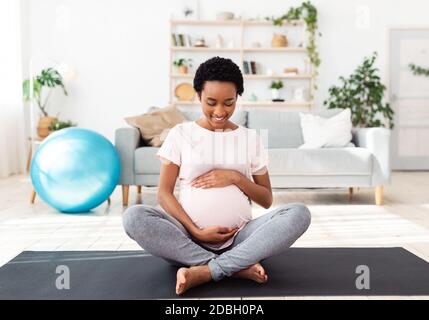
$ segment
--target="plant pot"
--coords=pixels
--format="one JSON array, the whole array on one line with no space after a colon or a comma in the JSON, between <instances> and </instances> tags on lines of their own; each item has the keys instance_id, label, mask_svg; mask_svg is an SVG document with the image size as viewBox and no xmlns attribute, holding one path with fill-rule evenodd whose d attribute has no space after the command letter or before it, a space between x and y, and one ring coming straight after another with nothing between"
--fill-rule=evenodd
<instances>
[{"instance_id":1,"label":"plant pot","mask_svg":"<svg viewBox=\"0 0 429 320\"><path fill-rule=\"evenodd\" d=\"M50 133L51 132L49 128L52 122L53 122L58 119L54 117L45 116L40 118L38 124L37 129L37 133L40 138L44 138L48 136Z\"/></svg>"},{"instance_id":2,"label":"plant pot","mask_svg":"<svg viewBox=\"0 0 429 320\"><path fill-rule=\"evenodd\" d=\"M179 73L182 74L187 74L188 72L188 67L183 65L179 66Z\"/></svg>"},{"instance_id":3,"label":"plant pot","mask_svg":"<svg viewBox=\"0 0 429 320\"><path fill-rule=\"evenodd\" d=\"M279 91L278 89L271 89L271 93L273 101L274 100L279 99L280 96Z\"/></svg>"}]
</instances>

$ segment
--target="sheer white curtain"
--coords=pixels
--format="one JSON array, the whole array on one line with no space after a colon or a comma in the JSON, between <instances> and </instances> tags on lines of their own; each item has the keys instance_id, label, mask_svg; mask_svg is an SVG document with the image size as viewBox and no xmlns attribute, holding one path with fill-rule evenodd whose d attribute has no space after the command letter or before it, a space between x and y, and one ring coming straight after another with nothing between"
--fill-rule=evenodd
<instances>
[{"instance_id":1,"label":"sheer white curtain","mask_svg":"<svg viewBox=\"0 0 429 320\"><path fill-rule=\"evenodd\" d=\"M14 0L1 0L0 3L0 112L0 179L13 174L23 173L25 169L25 156L26 144L24 132L24 116L22 98L22 76L20 12L20 1Z\"/></svg>"}]
</instances>

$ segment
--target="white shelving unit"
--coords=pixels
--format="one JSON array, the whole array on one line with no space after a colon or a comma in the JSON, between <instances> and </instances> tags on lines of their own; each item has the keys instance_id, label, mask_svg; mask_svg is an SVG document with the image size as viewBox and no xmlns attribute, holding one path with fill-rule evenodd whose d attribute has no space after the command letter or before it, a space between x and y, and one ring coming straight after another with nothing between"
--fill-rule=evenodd
<instances>
[{"instance_id":1,"label":"white shelving unit","mask_svg":"<svg viewBox=\"0 0 429 320\"><path fill-rule=\"evenodd\" d=\"M308 60L305 46L307 35L305 28L305 22L301 20L290 23L286 23L281 27L274 27L271 21L241 20L222 21L212 20L170 20L170 33L194 36L201 36L205 38L207 47L179 46L170 45L170 103L176 105L180 108L198 106L199 101L179 101L174 94L175 86L183 82L193 83L194 71L200 63L211 57L217 55L230 58L239 65L244 77L245 95L238 100L237 105L244 108L263 107L302 108L308 109L313 107L314 85L313 66L308 62L304 64L304 58ZM271 102L269 85L274 80L282 80L286 88L293 88L295 83L299 83L299 87L305 88L308 101L293 101L291 94L282 102ZM269 74L265 72L257 74L245 74L243 68L243 61L251 61L257 61L263 69L265 64L258 62L264 60L275 64L278 60L280 64L269 69L276 69L275 74ZM191 58L194 62L193 70L187 74L179 74L173 64L173 61L178 58ZM271 39L274 32L287 34L289 46L285 47L271 47ZM214 47L213 34L219 34L224 38L229 38L228 45L220 47ZM298 67L299 71L297 75L285 74L281 72L285 67ZM294 37L290 37L288 33L289 29L295 29ZM257 101L251 100L247 97L254 94L258 97ZM260 41L261 47L252 46L253 41ZM212 35L212 40L208 35Z\"/></svg>"}]
</instances>

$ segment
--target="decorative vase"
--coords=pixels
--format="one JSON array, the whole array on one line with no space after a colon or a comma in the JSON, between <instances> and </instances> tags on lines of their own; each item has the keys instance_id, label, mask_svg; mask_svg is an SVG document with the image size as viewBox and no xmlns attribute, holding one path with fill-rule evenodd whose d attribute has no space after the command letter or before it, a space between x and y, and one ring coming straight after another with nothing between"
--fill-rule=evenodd
<instances>
[{"instance_id":1,"label":"decorative vase","mask_svg":"<svg viewBox=\"0 0 429 320\"><path fill-rule=\"evenodd\" d=\"M40 138L46 138L50 133L51 132L49 128L52 123L53 122L57 120L57 118L48 116L40 117L37 128L37 133Z\"/></svg>"},{"instance_id":2,"label":"decorative vase","mask_svg":"<svg viewBox=\"0 0 429 320\"><path fill-rule=\"evenodd\" d=\"M271 91L272 99L275 100L279 99L280 95L279 94L279 89L271 89Z\"/></svg>"},{"instance_id":3,"label":"decorative vase","mask_svg":"<svg viewBox=\"0 0 429 320\"><path fill-rule=\"evenodd\" d=\"M301 87L298 87L297 89L296 87L293 93L293 100L298 102L302 102L305 101L305 89Z\"/></svg>"},{"instance_id":4,"label":"decorative vase","mask_svg":"<svg viewBox=\"0 0 429 320\"><path fill-rule=\"evenodd\" d=\"M285 47L288 45L288 41L286 36L281 34L274 33L273 36L272 41L271 43L272 47Z\"/></svg>"},{"instance_id":5,"label":"decorative vase","mask_svg":"<svg viewBox=\"0 0 429 320\"><path fill-rule=\"evenodd\" d=\"M179 66L179 73L182 74L187 74L188 72L188 67L184 65L180 65L182 66Z\"/></svg>"}]
</instances>

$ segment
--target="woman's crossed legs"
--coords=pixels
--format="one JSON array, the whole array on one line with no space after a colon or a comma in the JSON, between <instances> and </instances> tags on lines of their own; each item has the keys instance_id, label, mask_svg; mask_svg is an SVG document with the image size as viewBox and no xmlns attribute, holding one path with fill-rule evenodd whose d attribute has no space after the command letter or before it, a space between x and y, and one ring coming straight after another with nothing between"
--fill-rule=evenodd
<instances>
[{"instance_id":1,"label":"woman's crossed legs","mask_svg":"<svg viewBox=\"0 0 429 320\"><path fill-rule=\"evenodd\" d=\"M178 270L177 277L176 291L179 295L191 287L211 280L218 281L227 276L233 276L251 279L261 283L267 281L267 275L259 262L267 258L281 253L288 249L307 229L310 225L311 217L309 210L302 204L296 203L282 206L260 217L250 221L236 236L232 245L226 249L218 252L211 251L195 243L185 228L175 219L160 209L145 205L138 205L131 207L124 213L123 222L126 233L148 252L160 257L177 266L184 266Z\"/></svg>"}]
</instances>

